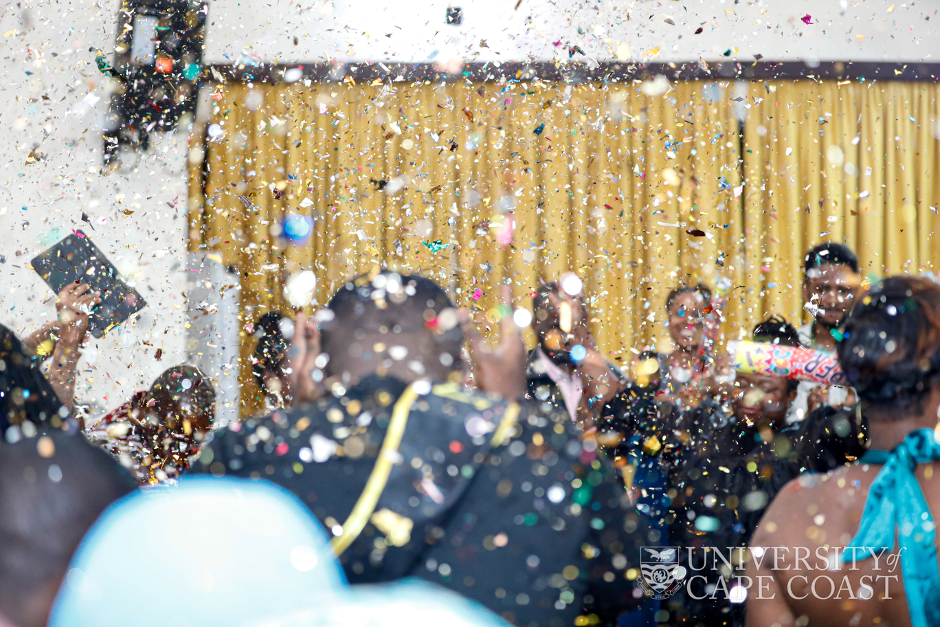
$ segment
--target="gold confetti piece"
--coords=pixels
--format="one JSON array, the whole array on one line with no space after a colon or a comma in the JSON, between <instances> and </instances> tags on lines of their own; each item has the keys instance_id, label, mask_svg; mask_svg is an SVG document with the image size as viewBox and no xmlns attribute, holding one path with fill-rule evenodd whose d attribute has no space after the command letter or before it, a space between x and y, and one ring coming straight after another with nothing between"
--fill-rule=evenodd
<instances>
[{"instance_id":1,"label":"gold confetti piece","mask_svg":"<svg viewBox=\"0 0 941 627\"><path fill-rule=\"evenodd\" d=\"M856 37L858 41L863 41L866 37L863 35L857 34Z\"/></svg>"},{"instance_id":2,"label":"gold confetti piece","mask_svg":"<svg viewBox=\"0 0 941 627\"><path fill-rule=\"evenodd\" d=\"M660 52L660 47L658 46L653 48L646 50L643 54L647 56L659 56Z\"/></svg>"},{"instance_id":3,"label":"gold confetti piece","mask_svg":"<svg viewBox=\"0 0 941 627\"><path fill-rule=\"evenodd\" d=\"M559 319L560 323L559 325L562 331L566 333L570 333L572 329L572 314L571 307L568 302L563 302L560 306L559 311L560 317Z\"/></svg>"},{"instance_id":4,"label":"gold confetti piece","mask_svg":"<svg viewBox=\"0 0 941 627\"><path fill-rule=\"evenodd\" d=\"M127 435L130 429L130 424L123 422L119 422L117 423L113 423L107 427L107 432L109 437L114 438L121 438Z\"/></svg>"},{"instance_id":5,"label":"gold confetti piece","mask_svg":"<svg viewBox=\"0 0 941 627\"><path fill-rule=\"evenodd\" d=\"M45 356L49 354L53 351L55 344L51 339L46 339L39 344L36 348L36 353L41 356Z\"/></svg>"},{"instance_id":6,"label":"gold confetti piece","mask_svg":"<svg viewBox=\"0 0 941 627\"><path fill-rule=\"evenodd\" d=\"M644 443L642 447L643 451L648 455L652 456L656 454L661 448L661 443L656 436L650 436Z\"/></svg>"},{"instance_id":7,"label":"gold confetti piece","mask_svg":"<svg viewBox=\"0 0 941 627\"><path fill-rule=\"evenodd\" d=\"M370 521L378 530L386 535L386 539L391 545L399 547L403 546L409 542L414 523L411 519L391 511L391 510L384 508L371 516Z\"/></svg>"}]
</instances>

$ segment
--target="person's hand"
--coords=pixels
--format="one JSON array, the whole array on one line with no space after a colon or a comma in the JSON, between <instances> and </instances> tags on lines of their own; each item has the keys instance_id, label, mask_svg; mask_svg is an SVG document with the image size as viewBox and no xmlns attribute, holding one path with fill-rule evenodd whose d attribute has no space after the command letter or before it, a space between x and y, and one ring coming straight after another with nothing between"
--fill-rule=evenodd
<instances>
[{"instance_id":1,"label":"person's hand","mask_svg":"<svg viewBox=\"0 0 941 627\"><path fill-rule=\"evenodd\" d=\"M312 376L316 366L316 360L320 353L320 335L317 323L307 318L303 311L298 311L294 321L295 329L288 355L291 371L288 378L289 394L292 404L297 404L311 401L319 397L321 392L320 386L313 380Z\"/></svg>"},{"instance_id":2,"label":"person's hand","mask_svg":"<svg viewBox=\"0 0 941 627\"><path fill-rule=\"evenodd\" d=\"M557 307L567 303L572 313L572 328L570 333L566 334L564 348L571 353L572 348L579 345L585 349L585 357L576 366L583 385L585 399L591 399L592 403L588 411L592 415L597 415L601 408L626 386L626 381L619 381L611 372L606 356L598 350L589 328L589 311L582 297L562 293L555 296Z\"/></svg>"},{"instance_id":3,"label":"person's hand","mask_svg":"<svg viewBox=\"0 0 941 627\"><path fill-rule=\"evenodd\" d=\"M520 332L511 315L505 315L501 320L500 342L496 348L492 348L485 342L465 311L462 311L463 327L472 364L474 377L478 390L499 395L509 400L516 400L524 395L526 388L526 372L527 355ZM511 303L511 289L504 285L501 289L501 303L508 308Z\"/></svg>"},{"instance_id":4,"label":"person's hand","mask_svg":"<svg viewBox=\"0 0 941 627\"><path fill-rule=\"evenodd\" d=\"M587 306L583 299L570 296L566 294L565 298L572 310L572 332L567 347L568 349L576 345L581 345L590 351L596 347L595 341L590 331L588 323L589 317Z\"/></svg>"},{"instance_id":5,"label":"person's hand","mask_svg":"<svg viewBox=\"0 0 941 627\"><path fill-rule=\"evenodd\" d=\"M807 411L807 415L819 408L822 405L828 404L829 392L829 386L820 386L815 388L809 393L807 403L808 407Z\"/></svg>"},{"instance_id":6,"label":"person's hand","mask_svg":"<svg viewBox=\"0 0 941 627\"><path fill-rule=\"evenodd\" d=\"M850 408L855 406L859 402L855 389L851 388L845 388L847 394L846 399L840 408Z\"/></svg>"},{"instance_id":7,"label":"person's hand","mask_svg":"<svg viewBox=\"0 0 941 627\"><path fill-rule=\"evenodd\" d=\"M89 285L77 281L67 285L59 292L56 304L59 321L59 340L65 347L76 348L83 342L88 328L89 315L94 307L101 303L100 292L92 291Z\"/></svg>"},{"instance_id":8,"label":"person's hand","mask_svg":"<svg viewBox=\"0 0 941 627\"><path fill-rule=\"evenodd\" d=\"M555 312L559 327L563 334L563 347L567 350L576 345L581 345L588 349L593 348L595 343L588 326L589 316L587 306L582 298L572 296L560 290L551 290L547 296L547 303L551 311ZM564 329L561 325L561 313L563 306L567 307L569 312L568 318L570 322L570 328Z\"/></svg>"},{"instance_id":9,"label":"person's hand","mask_svg":"<svg viewBox=\"0 0 941 627\"><path fill-rule=\"evenodd\" d=\"M727 398L731 397L734 393L735 389L735 371L732 365L731 356L721 354L716 356L713 364L708 368L703 379L703 386L706 393L712 396L721 396Z\"/></svg>"},{"instance_id":10,"label":"person's hand","mask_svg":"<svg viewBox=\"0 0 941 627\"><path fill-rule=\"evenodd\" d=\"M808 397L808 407L807 414L809 414L823 405L830 405L829 399L830 395L830 386L819 386L811 391ZM838 410L854 406L857 402L857 397L854 390L850 388L844 388L846 394L846 398L843 403L837 405L833 405L833 408Z\"/></svg>"}]
</instances>

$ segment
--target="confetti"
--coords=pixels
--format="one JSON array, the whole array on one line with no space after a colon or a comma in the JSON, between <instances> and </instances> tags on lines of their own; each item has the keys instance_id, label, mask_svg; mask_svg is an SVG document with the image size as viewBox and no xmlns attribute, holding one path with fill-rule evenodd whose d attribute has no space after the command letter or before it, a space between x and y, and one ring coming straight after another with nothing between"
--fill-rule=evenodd
<instances>
[{"instance_id":1,"label":"confetti","mask_svg":"<svg viewBox=\"0 0 941 627\"><path fill-rule=\"evenodd\" d=\"M422 244L424 246L433 254L435 254L446 248L450 246L450 244L444 244L440 239L432 241L423 241Z\"/></svg>"}]
</instances>

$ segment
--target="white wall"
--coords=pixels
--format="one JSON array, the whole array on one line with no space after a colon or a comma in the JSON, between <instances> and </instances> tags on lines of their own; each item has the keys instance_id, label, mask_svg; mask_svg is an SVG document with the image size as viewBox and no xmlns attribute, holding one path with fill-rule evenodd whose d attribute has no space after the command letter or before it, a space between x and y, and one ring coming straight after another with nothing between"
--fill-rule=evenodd
<instances>
[{"instance_id":1,"label":"white wall","mask_svg":"<svg viewBox=\"0 0 941 627\"><path fill-rule=\"evenodd\" d=\"M96 69L94 48L113 51L115 18L120 3L85 0L25 0L6 4L0 17L0 52L4 62L0 74L0 248L0 322L23 336L55 314L53 295L35 272L25 266L31 258L75 229L83 229L149 303L134 321L98 340L91 338L78 370L77 400L104 407L115 407L135 390L144 389L163 369L183 361L185 348L184 253L186 230L186 137L181 135L157 137L149 153L141 155L136 167L102 175L101 130L107 99L104 76ZM27 158L37 143L44 161L27 165ZM154 359L156 349L164 349L161 362ZM92 223L81 222L83 211Z\"/></svg>"},{"instance_id":2,"label":"white wall","mask_svg":"<svg viewBox=\"0 0 941 627\"><path fill-rule=\"evenodd\" d=\"M751 63L759 53L767 60L939 61L939 6L937 1L809 0L682 0L676 1L654 0L521 0L516 10L517 0L451 0L451 4L464 8L462 26L445 25L446 0L298 0L211 0L206 61L224 63L240 60L289 63L294 61L383 60L406 62L441 61L457 57L467 60L490 61L568 59L568 47L576 45L596 60L629 59L637 61L734 60ZM810 13L812 25L800 20Z\"/></svg>"}]
</instances>

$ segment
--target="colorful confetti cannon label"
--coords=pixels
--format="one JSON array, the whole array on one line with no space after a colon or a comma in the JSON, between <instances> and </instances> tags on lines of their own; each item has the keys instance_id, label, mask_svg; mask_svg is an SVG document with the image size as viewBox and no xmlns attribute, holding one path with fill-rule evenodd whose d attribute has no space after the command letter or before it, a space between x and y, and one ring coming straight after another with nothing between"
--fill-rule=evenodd
<instances>
[{"instance_id":1,"label":"colorful confetti cannon label","mask_svg":"<svg viewBox=\"0 0 941 627\"><path fill-rule=\"evenodd\" d=\"M847 385L847 380L839 365L836 354L803 348L745 341L729 342L729 350L733 357L733 366L737 372L818 382L827 385Z\"/></svg>"}]
</instances>

